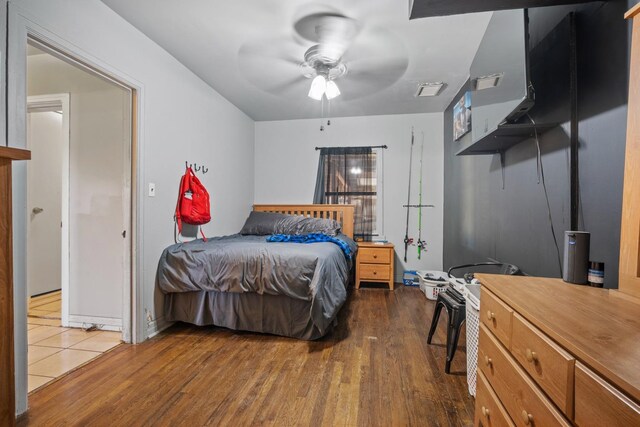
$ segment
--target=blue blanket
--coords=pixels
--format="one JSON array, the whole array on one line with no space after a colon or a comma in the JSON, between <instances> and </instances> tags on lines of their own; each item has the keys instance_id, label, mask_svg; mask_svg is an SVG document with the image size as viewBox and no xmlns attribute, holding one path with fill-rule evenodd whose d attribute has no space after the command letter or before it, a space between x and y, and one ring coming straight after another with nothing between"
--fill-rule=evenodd
<instances>
[{"instance_id":1,"label":"blue blanket","mask_svg":"<svg viewBox=\"0 0 640 427\"><path fill-rule=\"evenodd\" d=\"M297 235L275 234L268 237L266 242L280 242L305 243L329 242L338 245L348 259L351 260L353 255L352 249L348 243L338 238L319 233L309 233L311 234Z\"/></svg>"}]
</instances>

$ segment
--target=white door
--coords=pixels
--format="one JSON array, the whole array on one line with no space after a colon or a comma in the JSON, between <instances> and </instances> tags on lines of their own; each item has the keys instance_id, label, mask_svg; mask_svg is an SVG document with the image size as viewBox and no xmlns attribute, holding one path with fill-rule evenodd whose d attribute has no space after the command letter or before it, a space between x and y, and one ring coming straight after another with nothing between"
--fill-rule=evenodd
<instances>
[{"instance_id":1,"label":"white door","mask_svg":"<svg viewBox=\"0 0 640 427\"><path fill-rule=\"evenodd\" d=\"M64 140L63 135L63 117L61 112L46 111L28 113L27 134L28 146L32 153L32 160L28 165L27 205L28 211L27 228L28 249L27 266L27 284L28 294L32 296L61 289L62 245L62 204L63 182L62 157Z\"/></svg>"}]
</instances>

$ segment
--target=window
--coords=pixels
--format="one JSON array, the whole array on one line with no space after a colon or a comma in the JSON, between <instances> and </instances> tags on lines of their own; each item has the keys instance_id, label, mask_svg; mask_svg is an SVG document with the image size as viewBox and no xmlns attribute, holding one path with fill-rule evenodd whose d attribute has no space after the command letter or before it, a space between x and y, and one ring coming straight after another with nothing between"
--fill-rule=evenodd
<instances>
[{"instance_id":1,"label":"window","mask_svg":"<svg viewBox=\"0 0 640 427\"><path fill-rule=\"evenodd\" d=\"M323 204L350 204L355 206L354 237L359 240L370 240L379 233L378 194L378 157L371 147L333 147L321 149L314 199L314 203Z\"/></svg>"}]
</instances>

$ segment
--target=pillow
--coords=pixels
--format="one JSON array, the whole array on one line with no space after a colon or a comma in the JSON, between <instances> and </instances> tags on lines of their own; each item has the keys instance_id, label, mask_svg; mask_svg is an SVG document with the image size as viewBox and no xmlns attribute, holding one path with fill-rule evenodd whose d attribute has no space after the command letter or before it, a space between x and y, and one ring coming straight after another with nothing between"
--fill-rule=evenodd
<instances>
[{"instance_id":1,"label":"pillow","mask_svg":"<svg viewBox=\"0 0 640 427\"><path fill-rule=\"evenodd\" d=\"M246 221L240 232L243 235L267 235L274 234L278 222L288 216L286 214L252 211Z\"/></svg>"},{"instance_id":2,"label":"pillow","mask_svg":"<svg viewBox=\"0 0 640 427\"><path fill-rule=\"evenodd\" d=\"M240 233L244 235L257 235L288 234L299 235L313 233L321 233L332 236L336 235L341 231L341 226L337 221L328 219L314 218L276 213L252 211L246 221Z\"/></svg>"},{"instance_id":3,"label":"pillow","mask_svg":"<svg viewBox=\"0 0 640 427\"><path fill-rule=\"evenodd\" d=\"M282 230L276 234L289 234L298 235L314 233L320 233L331 236L337 235L341 231L341 226L337 221L329 219L315 218L296 216L287 216L288 218L282 220L281 224Z\"/></svg>"}]
</instances>

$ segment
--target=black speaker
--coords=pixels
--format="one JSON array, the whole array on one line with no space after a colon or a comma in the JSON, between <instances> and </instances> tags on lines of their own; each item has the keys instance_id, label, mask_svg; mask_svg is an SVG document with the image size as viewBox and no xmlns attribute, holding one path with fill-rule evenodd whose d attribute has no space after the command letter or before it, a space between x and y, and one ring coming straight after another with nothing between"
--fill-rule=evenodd
<instances>
[{"instance_id":1,"label":"black speaker","mask_svg":"<svg viewBox=\"0 0 640 427\"><path fill-rule=\"evenodd\" d=\"M565 238L563 274L563 281L578 284L586 284L588 277L588 268L590 241L590 233L581 231L565 231Z\"/></svg>"}]
</instances>

